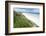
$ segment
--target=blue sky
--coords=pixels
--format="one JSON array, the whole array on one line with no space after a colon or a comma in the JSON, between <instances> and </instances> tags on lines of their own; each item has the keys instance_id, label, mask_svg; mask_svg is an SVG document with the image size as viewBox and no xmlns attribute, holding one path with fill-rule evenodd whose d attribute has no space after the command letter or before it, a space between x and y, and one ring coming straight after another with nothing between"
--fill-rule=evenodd
<instances>
[{"instance_id":1,"label":"blue sky","mask_svg":"<svg viewBox=\"0 0 46 36\"><path fill-rule=\"evenodd\" d=\"M17 12L29 13L34 13L39 14L40 12L39 13L39 8L15 8L13 9Z\"/></svg>"}]
</instances>

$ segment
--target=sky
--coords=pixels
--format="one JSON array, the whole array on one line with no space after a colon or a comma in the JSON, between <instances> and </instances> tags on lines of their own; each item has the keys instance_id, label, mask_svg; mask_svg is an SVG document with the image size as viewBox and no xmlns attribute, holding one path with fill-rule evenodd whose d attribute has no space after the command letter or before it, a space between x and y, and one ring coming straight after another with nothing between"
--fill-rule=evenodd
<instances>
[{"instance_id":1,"label":"sky","mask_svg":"<svg viewBox=\"0 0 46 36\"><path fill-rule=\"evenodd\" d=\"M39 13L39 8L15 8L13 9L17 12L29 13L34 13L39 14L40 12Z\"/></svg>"}]
</instances>

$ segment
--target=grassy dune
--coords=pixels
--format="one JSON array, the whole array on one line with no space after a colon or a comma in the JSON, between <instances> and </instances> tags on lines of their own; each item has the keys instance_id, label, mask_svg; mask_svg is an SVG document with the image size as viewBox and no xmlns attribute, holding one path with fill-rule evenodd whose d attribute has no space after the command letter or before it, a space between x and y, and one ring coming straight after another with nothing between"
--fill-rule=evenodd
<instances>
[{"instance_id":1,"label":"grassy dune","mask_svg":"<svg viewBox=\"0 0 46 36\"><path fill-rule=\"evenodd\" d=\"M15 14L14 17L14 28L20 28L29 27L38 26L36 25L35 24L35 23L29 20L23 15L20 13L15 13L17 14L13 13Z\"/></svg>"}]
</instances>

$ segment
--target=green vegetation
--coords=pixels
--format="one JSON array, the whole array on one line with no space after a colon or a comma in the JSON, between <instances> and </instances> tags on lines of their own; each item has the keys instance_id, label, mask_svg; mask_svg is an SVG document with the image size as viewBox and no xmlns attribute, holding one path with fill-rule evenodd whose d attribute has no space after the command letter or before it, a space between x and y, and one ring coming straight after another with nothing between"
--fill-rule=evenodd
<instances>
[{"instance_id":1,"label":"green vegetation","mask_svg":"<svg viewBox=\"0 0 46 36\"><path fill-rule=\"evenodd\" d=\"M29 27L38 26L36 25L35 24L35 23L29 20L23 15L21 14L23 13L14 13L14 28L20 28Z\"/></svg>"}]
</instances>

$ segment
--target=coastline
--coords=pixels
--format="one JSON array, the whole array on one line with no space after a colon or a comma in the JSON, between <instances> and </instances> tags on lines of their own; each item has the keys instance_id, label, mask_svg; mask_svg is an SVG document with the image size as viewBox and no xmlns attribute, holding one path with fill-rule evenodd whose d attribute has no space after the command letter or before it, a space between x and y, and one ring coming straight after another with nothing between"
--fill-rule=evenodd
<instances>
[{"instance_id":1,"label":"coastline","mask_svg":"<svg viewBox=\"0 0 46 36\"><path fill-rule=\"evenodd\" d=\"M27 19L32 21L36 23L36 25L40 26L39 25L39 19L36 17L35 17L32 15L31 14L29 15L25 13L22 13Z\"/></svg>"}]
</instances>

